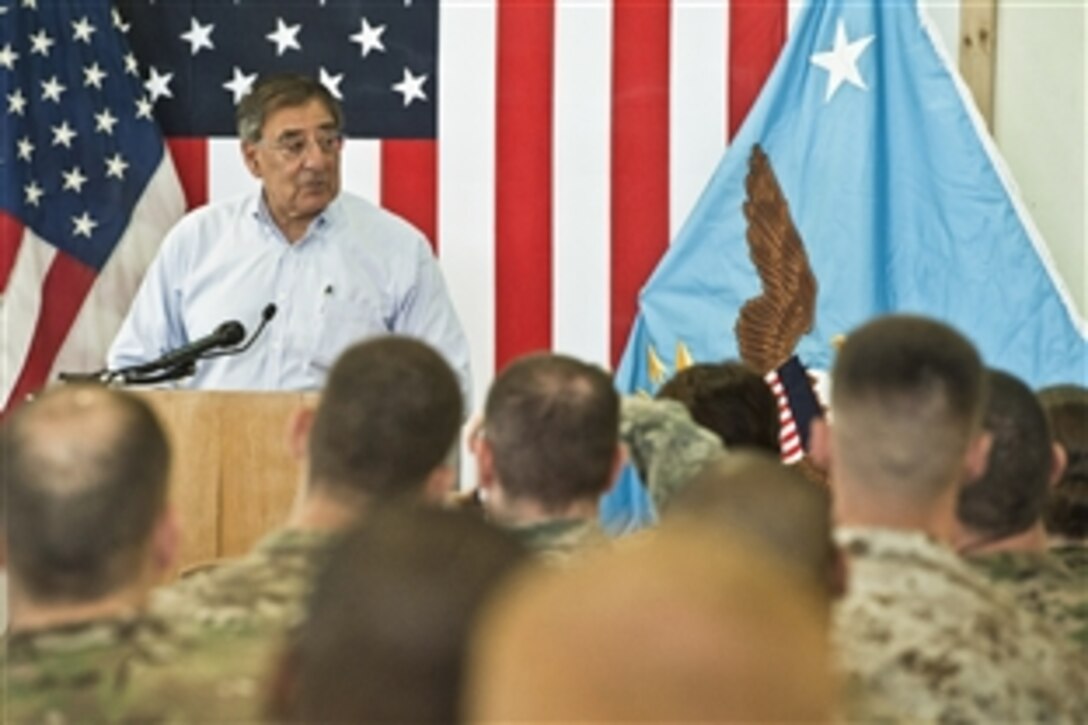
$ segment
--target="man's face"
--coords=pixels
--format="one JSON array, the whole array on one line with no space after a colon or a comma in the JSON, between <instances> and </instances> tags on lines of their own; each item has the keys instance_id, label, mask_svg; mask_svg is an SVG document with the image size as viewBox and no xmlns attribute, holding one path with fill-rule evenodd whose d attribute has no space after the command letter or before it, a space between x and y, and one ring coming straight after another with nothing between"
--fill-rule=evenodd
<instances>
[{"instance_id":1,"label":"man's face","mask_svg":"<svg viewBox=\"0 0 1088 725\"><path fill-rule=\"evenodd\" d=\"M320 100L313 99L303 105L278 109L266 118L258 143L243 142L243 152L247 167L262 182L267 203L274 219L281 228L293 225L308 225L338 194L340 186L340 168L341 140L332 115Z\"/></svg>"}]
</instances>

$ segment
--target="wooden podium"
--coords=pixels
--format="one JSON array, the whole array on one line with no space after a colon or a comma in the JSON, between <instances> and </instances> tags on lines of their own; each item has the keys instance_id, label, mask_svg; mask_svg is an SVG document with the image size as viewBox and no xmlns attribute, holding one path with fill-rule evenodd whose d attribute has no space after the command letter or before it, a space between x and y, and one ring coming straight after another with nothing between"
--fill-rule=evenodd
<instances>
[{"instance_id":1,"label":"wooden podium","mask_svg":"<svg viewBox=\"0 0 1088 725\"><path fill-rule=\"evenodd\" d=\"M183 390L143 390L137 392L154 407L168 433L172 453L170 487L171 499L178 515L182 536L178 570L209 560L243 554L268 531L284 523L301 479L299 463L291 457L288 445L289 424L292 412L306 404L316 404L317 393L187 391Z\"/></svg>"}]
</instances>

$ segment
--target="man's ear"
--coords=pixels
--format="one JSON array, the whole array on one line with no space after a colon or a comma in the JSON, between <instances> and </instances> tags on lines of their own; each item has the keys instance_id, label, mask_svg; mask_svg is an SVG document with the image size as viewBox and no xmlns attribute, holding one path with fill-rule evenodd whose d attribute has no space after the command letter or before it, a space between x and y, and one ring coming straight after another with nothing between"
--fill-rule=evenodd
<instances>
[{"instance_id":1,"label":"man's ear","mask_svg":"<svg viewBox=\"0 0 1088 725\"><path fill-rule=\"evenodd\" d=\"M313 425L316 410L311 405L304 405L293 411L288 421L286 434L288 450L293 458L297 461L303 461L308 455L309 438Z\"/></svg>"},{"instance_id":2,"label":"man's ear","mask_svg":"<svg viewBox=\"0 0 1088 725\"><path fill-rule=\"evenodd\" d=\"M618 482L622 471L628 460L628 451L626 446L622 443L618 443L614 453L608 483L601 495L603 496L610 492Z\"/></svg>"},{"instance_id":3,"label":"man's ear","mask_svg":"<svg viewBox=\"0 0 1088 725\"><path fill-rule=\"evenodd\" d=\"M456 484L457 474L453 465L442 463L430 472L425 480L422 492L423 502L430 504L441 504L453 491Z\"/></svg>"},{"instance_id":4,"label":"man's ear","mask_svg":"<svg viewBox=\"0 0 1088 725\"><path fill-rule=\"evenodd\" d=\"M1056 441L1052 443L1051 469L1048 483L1050 488L1054 488L1062 478L1068 464L1068 455L1064 446L1060 443Z\"/></svg>"},{"instance_id":5,"label":"man's ear","mask_svg":"<svg viewBox=\"0 0 1088 725\"><path fill-rule=\"evenodd\" d=\"M964 474L964 485L968 484L977 480L985 474L988 467L990 454L993 443L993 435L988 431L982 431L969 442L965 457Z\"/></svg>"},{"instance_id":6,"label":"man's ear","mask_svg":"<svg viewBox=\"0 0 1088 725\"><path fill-rule=\"evenodd\" d=\"M248 141L242 140L240 143L243 159L246 167L253 176L258 179L262 178L260 162L258 155L258 149L256 144Z\"/></svg>"},{"instance_id":7,"label":"man's ear","mask_svg":"<svg viewBox=\"0 0 1088 725\"><path fill-rule=\"evenodd\" d=\"M176 511L171 504L167 504L156 525L152 534L151 545L151 555L156 573L160 576L171 570L178 561L181 534Z\"/></svg>"},{"instance_id":8,"label":"man's ear","mask_svg":"<svg viewBox=\"0 0 1088 725\"><path fill-rule=\"evenodd\" d=\"M830 424L824 417L816 417L811 420L809 428L809 449L807 454L812 464L826 473L830 470L832 462L832 455L830 441Z\"/></svg>"},{"instance_id":9,"label":"man's ear","mask_svg":"<svg viewBox=\"0 0 1088 725\"><path fill-rule=\"evenodd\" d=\"M470 438L470 447L476 461L477 485L482 492L491 490L497 484L497 474L495 470L493 450L485 435L479 432Z\"/></svg>"}]
</instances>

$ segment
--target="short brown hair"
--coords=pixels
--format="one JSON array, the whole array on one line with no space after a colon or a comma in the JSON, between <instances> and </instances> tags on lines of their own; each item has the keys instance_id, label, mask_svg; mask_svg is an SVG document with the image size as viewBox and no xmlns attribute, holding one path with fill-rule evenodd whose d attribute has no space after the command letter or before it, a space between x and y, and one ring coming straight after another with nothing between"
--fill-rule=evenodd
<instances>
[{"instance_id":1,"label":"short brown hair","mask_svg":"<svg viewBox=\"0 0 1088 725\"><path fill-rule=\"evenodd\" d=\"M607 489L618 443L619 398L608 375L601 368L564 355L538 354L521 358L510 365L495 379L486 400L484 433L492 448L495 466L504 492L511 497L536 501L552 512L580 499L600 497Z\"/></svg>"},{"instance_id":2,"label":"short brown hair","mask_svg":"<svg viewBox=\"0 0 1088 725\"><path fill-rule=\"evenodd\" d=\"M290 73L284 73L264 76L254 84L252 91L241 100L236 109L236 123L239 137L245 141L254 143L260 140L263 127L267 117L279 109L298 107L314 99L321 101L332 116L338 130L343 130L344 120L342 106L323 84L308 76Z\"/></svg>"}]
</instances>

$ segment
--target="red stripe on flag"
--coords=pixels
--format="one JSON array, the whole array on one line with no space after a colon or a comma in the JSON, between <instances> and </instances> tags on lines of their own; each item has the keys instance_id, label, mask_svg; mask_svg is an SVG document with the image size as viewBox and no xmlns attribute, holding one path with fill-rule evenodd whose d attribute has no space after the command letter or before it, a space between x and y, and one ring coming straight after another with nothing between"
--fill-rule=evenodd
<instances>
[{"instance_id":1,"label":"red stripe on flag","mask_svg":"<svg viewBox=\"0 0 1088 725\"><path fill-rule=\"evenodd\" d=\"M611 255L612 265L610 347L612 364L616 364L621 356L636 313L638 293L667 247L669 234L669 91L670 5L668 0L642 0L615 4L613 20L614 46L612 85L611 222Z\"/></svg>"},{"instance_id":2,"label":"red stripe on flag","mask_svg":"<svg viewBox=\"0 0 1088 725\"><path fill-rule=\"evenodd\" d=\"M787 30L787 0L732 0L729 5L729 50L728 139L733 138L758 95L778 56L785 39Z\"/></svg>"},{"instance_id":3,"label":"red stripe on flag","mask_svg":"<svg viewBox=\"0 0 1088 725\"><path fill-rule=\"evenodd\" d=\"M208 203L208 147L206 138L173 137L165 140L175 165L177 173L185 195L186 209L192 209Z\"/></svg>"},{"instance_id":4,"label":"red stripe on flag","mask_svg":"<svg viewBox=\"0 0 1088 725\"><path fill-rule=\"evenodd\" d=\"M23 239L24 227L18 220L0 210L0 293L5 292Z\"/></svg>"},{"instance_id":5,"label":"red stripe on flag","mask_svg":"<svg viewBox=\"0 0 1088 725\"><path fill-rule=\"evenodd\" d=\"M438 249L437 206L437 143L430 139L392 139L381 142L381 206L407 219L424 233L437 253Z\"/></svg>"},{"instance_id":6,"label":"red stripe on flag","mask_svg":"<svg viewBox=\"0 0 1088 725\"><path fill-rule=\"evenodd\" d=\"M551 348L552 226L552 114L555 0L503 0L498 7L497 40L496 131L496 318L495 363L497 371L513 358L530 351Z\"/></svg>"},{"instance_id":7,"label":"red stripe on flag","mask_svg":"<svg viewBox=\"0 0 1088 725\"><path fill-rule=\"evenodd\" d=\"M8 399L7 411L12 410L30 394L44 385L58 353L96 278L96 271L66 254L58 252L43 281L41 297L42 305L34 331L31 344L18 378Z\"/></svg>"}]
</instances>

